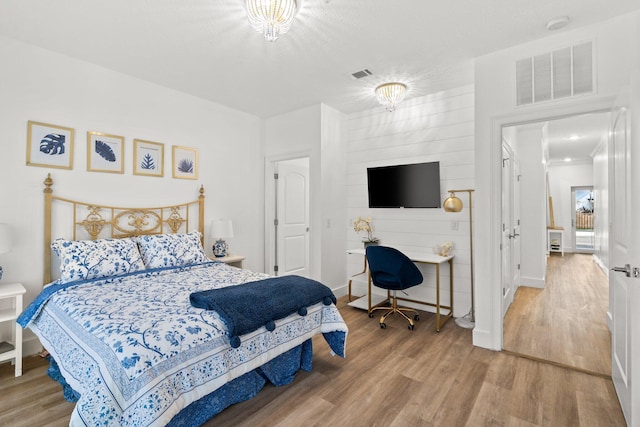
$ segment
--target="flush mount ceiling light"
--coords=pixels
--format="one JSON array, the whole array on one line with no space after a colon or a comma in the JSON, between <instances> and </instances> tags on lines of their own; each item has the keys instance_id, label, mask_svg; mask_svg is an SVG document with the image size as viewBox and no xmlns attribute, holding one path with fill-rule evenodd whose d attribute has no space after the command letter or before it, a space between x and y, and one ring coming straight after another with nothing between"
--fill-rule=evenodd
<instances>
[{"instance_id":1,"label":"flush mount ceiling light","mask_svg":"<svg viewBox=\"0 0 640 427\"><path fill-rule=\"evenodd\" d=\"M566 26L569 22L569 17L567 16L560 16L552 19L547 22L546 27L549 31L555 31L560 29Z\"/></svg>"},{"instance_id":2,"label":"flush mount ceiling light","mask_svg":"<svg viewBox=\"0 0 640 427\"><path fill-rule=\"evenodd\" d=\"M381 105L385 106L388 111L392 112L396 109L396 105L404 99L406 91L406 85L402 83L396 82L391 82L380 85L375 89L375 93L378 101Z\"/></svg>"},{"instance_id":3,"label":"flush mount ceiling light","mask_svg":"<svg viewBox=\"0 0 640 427\"><path fill-rule=\"evenodd\" d=\"M246 0L245 4L248 18L251 25L255 30L263 34L265 39L272 42L278 39L279 36L288 32L293 22L297 9L297 5L296 0Z\"/></svg>"}]
</instances>

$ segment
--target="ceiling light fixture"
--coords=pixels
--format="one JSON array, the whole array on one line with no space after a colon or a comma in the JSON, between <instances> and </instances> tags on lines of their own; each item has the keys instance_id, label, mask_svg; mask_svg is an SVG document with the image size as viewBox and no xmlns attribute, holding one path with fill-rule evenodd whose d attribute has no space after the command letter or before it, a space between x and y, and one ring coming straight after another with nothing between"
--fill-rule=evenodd
<instances>
[{"instance_id":1,"label":"ceiling light fixture","mask_svg":"<svg viewBox=\"0 0 640 427\"><path fill-rule=\"evenodd\" d=\"M255 30L263 34L265 39L272 42L278 39L279 36L288 32L293 22L297 9L297 5L296 0L246 0L245 4L248 18L251 25Z\"/></svg>"},{"instance_id":2,"label":"ceiling light fixture","mask_svg":"<svg viewBox=\"0 0 640 427\"><path fill-rule=\"evenodd\" d=\"M552 19L547 22L546 27L549 31L555 31L565 27L569 22L569 17L567 16L560 16Z\"/></svg>"},{"instance_id":3,"label":"ceiling light fixture","mask_svg":"<svg viewBox=\"0 0 640 427\"><path fill-rule=\"evenodd\" d=\"M374 90L378 101L381 105L385 106L388 111L391 112L395 111L397 105L404 99L406 92L406 85L398 82L393 82L380 85Z\"/></svg>"}]
</instances>

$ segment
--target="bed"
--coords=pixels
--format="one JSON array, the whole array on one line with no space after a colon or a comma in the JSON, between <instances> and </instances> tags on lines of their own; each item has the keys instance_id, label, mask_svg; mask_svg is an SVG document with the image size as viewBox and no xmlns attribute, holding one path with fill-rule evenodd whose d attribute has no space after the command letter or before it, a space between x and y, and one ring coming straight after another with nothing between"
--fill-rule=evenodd
<instances>
[{"instance_id":1,"label":"bed","mask_svg":"<svg viewBox=\"0 0 640 427\"><path fill-rule=\"evenodd\" d=\"M67 400L77 401L69 425L193 426L200 425L230 405L254 397L268 381L278 386L290 383L299 369L310 370L312 359L312 336L322 334L332 354L344 357L348 329L335 305L335 297L325 286L305 278L288 277L280 279L209 260L202 249L204 194L202 186L197 201L160 208L117 208L84 203L53 196L51 176L45 182L45 274L47 283L42 292L23 312L17 322L34 332L51 355L49 375L61 382ZM54 238L56 222L52 218L53 204L71 204L72 222L70 238ZM263 298L263 303L250 303L246 293L236 298L236 291L251 292L258 289L281 298L275 303ZM209 297L216 310L196 304L201 296ZM277 306L282 313L267 312L270 305ZM58 269L61 276L53 281L50 273ZM57 257L61 267L49 267Z\"/></svg>"}]
</instances>

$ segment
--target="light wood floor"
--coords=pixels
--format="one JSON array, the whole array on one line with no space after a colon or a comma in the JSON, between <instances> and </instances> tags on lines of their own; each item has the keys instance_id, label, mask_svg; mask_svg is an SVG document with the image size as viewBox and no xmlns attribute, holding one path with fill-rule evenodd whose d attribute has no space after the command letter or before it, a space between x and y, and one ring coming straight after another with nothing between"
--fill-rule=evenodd
<instances>
[{"instance_id":1,"label":"light wood floor","mask_svg":"<svg viewBox=\"0 0 640 427\"><path fill-rule=\"evenodd\" d=\"M388 318L386 330L379 329L376 319L369 319L365 312L346 306L345 298L340 298L338 305L350 329L346 359L331 356L322 338L314 339L314 364L312 373L300 372L292 384L281 387L266 386L254 399L232 406L207 423L208 427L219 426L468 426L624 426L623 417L611 380L507 354L471 346L471 331L457 327L453 322L447 323L439 334L435 334L433 314L424 313L412 332L400 318ZM14 379L11 364L0 365L0 426L62 426L68 424L73 405L64 401L59 386L47 377L45 361L35 356L25 358L24 376Z\"/></svg>"},{"instance_id":2,"label":"light wood floor","mask_svg":"<svg viewBox=\"0 0 640 427\"><path fill-rule=\"evenodd\" d=\"M606 315L608 304L608 284L606 276L593 261L592 254L566 254L562 256L554 254L548 258L545 289L520 287L516 293L514 300L505 317L504 324L504 338L503 349L609 376L611 372L611 350L610 333L606 324Z\"/></svg>"}]
</instances>

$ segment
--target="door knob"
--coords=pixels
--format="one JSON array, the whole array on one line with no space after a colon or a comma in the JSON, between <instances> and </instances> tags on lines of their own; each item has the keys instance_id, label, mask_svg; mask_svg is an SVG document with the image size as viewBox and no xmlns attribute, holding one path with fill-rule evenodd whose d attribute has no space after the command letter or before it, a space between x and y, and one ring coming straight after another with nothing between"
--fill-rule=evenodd
<instances>
[{"instance_id":1,"label":"door knob","mask_svg":"<svg viewBox=\"0 0 640 427\"><path fill-rule=\"evenodd\" d=\"M617 272L621 272L625 273L626 277L631 277L631 269L630 264L625 264L625 266L623 267L615 267L611 268L611 270Z\"/></svg>"}]
</instances>

